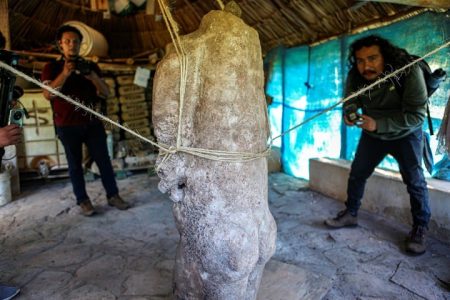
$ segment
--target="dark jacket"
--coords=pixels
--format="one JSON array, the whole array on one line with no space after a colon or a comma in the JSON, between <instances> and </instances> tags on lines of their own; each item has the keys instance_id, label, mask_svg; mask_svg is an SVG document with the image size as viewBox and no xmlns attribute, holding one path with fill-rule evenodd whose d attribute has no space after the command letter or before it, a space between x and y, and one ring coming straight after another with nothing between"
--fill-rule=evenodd
<instances>
[{"instance_id":1,"label":"dark jacket","mask_svg":"<svg viewBox=\"0 0 450 300\"><path fill-rule=\"evenodd\" d=\"M402 75L406 77L400 81L404 83L403 91L403 95L400 95L394 84L394 79L388 80L375 87L361 95L346 102L343 106L356 102L358 106L362 108L363 113L375 119L378 129L374 132L367 132L370 136L384 140L395 140L403 137L422 126L426 116L427 94L426 86L422 71L418 66L414 65ZM365 86L369 85L359 74L357 70L352 69L349 73L347 78L345 96L346 97L357 91Z\"/></svg>"}]
</instances>

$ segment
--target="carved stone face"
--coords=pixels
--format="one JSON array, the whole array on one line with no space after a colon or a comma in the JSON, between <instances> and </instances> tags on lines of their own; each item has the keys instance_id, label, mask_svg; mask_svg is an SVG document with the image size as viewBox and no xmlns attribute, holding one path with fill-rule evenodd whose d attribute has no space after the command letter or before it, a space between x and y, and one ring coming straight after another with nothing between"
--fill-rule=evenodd
<instances>
[{"instance_id":1,"label":"carved stone face","mask_svg":"<svg viewBox=\"0 0 450 300\"><path fill-rule=\"evenodd\" d=\"M217 161L179 152L164 160L162 155L158 160L161 192L168 192L175 203L173 209L175 219L180 236L175 275L176 294L182 298L192 294L200 298L229 293L228 297L239 299L251 299L255 296L264 264L274 252L276 227L267 205L267 163L265 159L258 159L248 162L229 162ZM197 31L182 38L188 64L185 91L180 118L180 70L178 58L171 49L157 67L154 81L153 110L153 121L158 142L176 148L179 129L181 146L186 147L225 151L258 153L266 150L268 131L264 93L262 60L258 35L239 18L227 12L213 11L206 15Z\"/></svg>"}]
</instances>

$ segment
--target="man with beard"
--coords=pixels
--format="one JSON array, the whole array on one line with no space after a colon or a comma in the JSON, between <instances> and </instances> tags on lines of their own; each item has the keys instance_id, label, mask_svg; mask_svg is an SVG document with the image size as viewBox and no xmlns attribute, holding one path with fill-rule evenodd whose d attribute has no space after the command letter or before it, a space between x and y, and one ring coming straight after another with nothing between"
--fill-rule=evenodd
<instances>
[{"instance_id":1,"label":"man with beard","mask_svg":"<svg viewBox=\"0 0 450 300\"><path fill-rule=\"evenodd\" d=\"M325 224L331 228L353 227L357 225L357 212L360 207L366 181L373 172L376 166L389 154L396 158L403 181L406 185L410 198L413 227L406 241L405 250L416 255L423 254L426 250L424 237L430 218L430 212L427 186L421 165L422 161L422 126L426 115L427 95L426 85L422 71L418 65L413 65L400 74L403 85L403 93L399 93L395 86L394 80L386 80L365 93L344 103L344 121L347 126L356 126L363 129L351 168L348 182L346 208L334 218L325 220ZM346 97L378 79L403 66L411 61L410 55L404 50L393 45L387 40L375 35L371 35L355 41L350 47L349 60L351 68L348 74L345 92ZM362 110L361 114L357 113L356 108Z\"/></svg>"}]
</instances>

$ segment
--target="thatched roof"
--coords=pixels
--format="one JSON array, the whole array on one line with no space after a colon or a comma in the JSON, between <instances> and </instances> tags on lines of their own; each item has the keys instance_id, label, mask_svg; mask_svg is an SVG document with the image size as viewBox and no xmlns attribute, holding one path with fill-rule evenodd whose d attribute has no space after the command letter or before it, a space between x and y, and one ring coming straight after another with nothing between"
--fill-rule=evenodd
<instances>
[{"instance_id":1,"label":"thatched roof","mask_svg":"<svg viewBox=\"0 0 450 300\"><path fill-rule=\"evenodd\" d=\"M255 28L259 33L263 52L279 45L290 46L315 43L328 38L351 32L359 28L416 14L425 8L418 6L422 2L432 6L448 8L449 0L423 1L410 1L393 0L388 2L409 3L414 5L405 5L373 1L335 0L236 0L243 12L242 17L246 23ZM8 0L10 27L11 49L46 52L56 51L53 46L57 27L66 21L78 20L99 31L105 36L109 44L109 57L130 57L145 53L155 52L171 41L163 21L158 14L158 7L151 16L144 9L125 16L111 14L109 19L104 19L104 12L92 10L91 0ZM181 34L189 33L197 29L202 16L214 9L220 9L216 0L170 0L173 16L180 26Z\"/></svg>"}]
</instances>

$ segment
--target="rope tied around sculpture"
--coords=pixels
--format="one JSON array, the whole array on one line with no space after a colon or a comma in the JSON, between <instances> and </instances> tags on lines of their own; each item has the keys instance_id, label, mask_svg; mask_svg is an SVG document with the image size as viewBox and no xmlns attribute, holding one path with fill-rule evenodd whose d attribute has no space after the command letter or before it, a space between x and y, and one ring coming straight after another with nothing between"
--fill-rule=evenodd
<instances>
[{"instance_id":1,"label":"rope tied around sculpture","mask_svg":"<svg viewBox=\"0 0 450 300\"><path fill-rule=\"evenodd\" d=\"M46 85L22 72L15 69L0 61L0 66L34 84L67 101L73 105L82 109L100 119L127 132L136 137L160 149L160 155L164 156L163 161L167 161L171 155L180 152L211 160L217 161L232 162L236 163L249 161L267 157L270 152L270 146L267 146L265 150L259 153L228 151L205 149L199 148L185 147L181 145L182 121L185 96L187 77L187 68L188 62L186 54L179 35L179 28L172 16L169 8L167 4L164 0L158 0L159 4L176 52L180 62L180 100L178 120L178 127L176 147L166 145L157 143L122 125L108 118L92 109L73 99L63 94L58 90Z\"/></svg>"},{"instance_id":2,"label":"rope tied around sculpture","mask_svg":"<svg viewBox=\"0 0 450 300\"><path fill-rule=\"evenodd\" d=\"M185 95L187 79L187 56L184 50L179 33L179 28L173 17L167 4L164 0L158 0L161 10L163 18L165 22L170 35L177 55L179 59L180 71L180 87L179 85L180 93L180 99L178 121L178 129L176 142L177 148L181 148L181 143L182 119L184 104Z\"/></svg>"},{"instance_id":3,"label":"rope tied around sculpture","mask_svg":"<svg viewBox=\"0 0 450 300\"><path fill-rule=\"evenodd\" d=\"M158 148L165 153L173 154L180 152L197 156L212 160L232 162L240 162L252 160L267 156L265 155L242 152L234 152L185 147L174 148L174 147L155 142L143 136L137 132L117 122L112 120L91 108L75 100L55 89L10 66L0 60L0 67L5 69L14 74L40 87L61 98L75 106L80 108L101 120L125 131L138 138Z\"/></svg>"},{"instance_id":4,"label":"rope tied around sculpture","mask_svg":"<svg viewBox=\"0 0 450 300\"><path fill-rule=\"evenodd\" d=\"M269 155L271 146L269 144L264 151L259 153L234 152L217 150L213 150L197 148L185 147L181 145L182 121L184 109L187 79L188 59L183 44L179 35L179 28L172 15L166 1L162 0L158 0L158 4L160 5L163 17L172 40L179 61L180 69L180 89L178 123L178 127L176 143L176 148L171 147L170 151L164 150L162 152L164 157L159 165L161 165L177 152L183 152L207 159L215 158L212 160L232 162L240 162L253 160L266 157ZM221 0L217 0L222 10L225 8Z\"/></svg>"},{"instance_id":5,"label":"rope tied around sculpture","mask_svg":"<svg viewBox=\"0 0 450 300\"><path fill-rule=\"evenodd\" d=\"M220 0L216 0L221 10L224 10L225 7L222 1Z\"/></svg>"},{"instance_id":6,"label":"rope tied around sculpture","mask_svg":"<svg viewBox=\"0 0 450 300\"><path fill-rule=\"evenodd\" d=\"M450 42L446 43L401 68L378 80L364 88L341 100L340 101L315 115L292 127L274 138L271 138L266 149L259 153L236 152L187 147L175 147L157 143L143 136L127 127L112 120L79 102L63 94L59 91L45 84L16 69L1 61L0 62L0 67L5 69L18 76L40 87L82 109L100 119L127 132L136 137L160 149L166 157L163 161L167 160L169 156L180 152L216 161L235 162L244 162L266 157L269 155L273 141L287 134L308 122L333 109L339 105L371 89L375 86L385 81L390 79L398 74L408 68L429 56L449 46Z\"/></svg>"}]
</instances>

